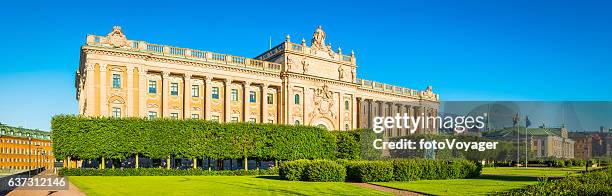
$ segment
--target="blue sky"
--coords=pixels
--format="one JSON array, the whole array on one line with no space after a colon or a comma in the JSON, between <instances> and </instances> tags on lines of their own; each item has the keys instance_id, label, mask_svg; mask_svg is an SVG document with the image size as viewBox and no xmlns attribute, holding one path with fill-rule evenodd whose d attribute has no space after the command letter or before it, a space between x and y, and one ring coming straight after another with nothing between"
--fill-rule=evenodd
<instances>
[{"instance_id":1,"label":"blue sky","mask_svg":"<svg viewBox=\"0 0 612 196\"><path fill-rule=\"evenodd\" d=\"M84 43L86 34L104 35L110 31L113 25L121 25L129 39L142 40L149 42L254 57L267 49L270 35L274 44L280 43L286 34L290 34L294 42L299 42L302 37L309 40L316 26L322 25L327 33L327 39L335 49L339 46L345 51L355 50L358 62L358 77L419 89L432 85L435 92L440 93L443 100L605 100L612 100L612 23L611 2L607 1L482 1L405 1L396 2L374 1L314 1L244 2L216 1L212 2L162 1L127 2L119 1L32 2L22 3L15 1L4 2L0 10L2 42L0 68L0 123L49 130L49 118L54 114L77 113L74 84L74 73L79 63L79 47Z\"/></svg>"}]
</instances>

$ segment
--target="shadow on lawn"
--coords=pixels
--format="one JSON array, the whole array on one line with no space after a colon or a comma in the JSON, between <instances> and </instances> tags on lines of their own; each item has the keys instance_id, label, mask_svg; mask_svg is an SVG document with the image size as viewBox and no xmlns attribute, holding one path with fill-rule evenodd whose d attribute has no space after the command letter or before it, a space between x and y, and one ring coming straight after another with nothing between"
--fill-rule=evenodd
<instances>
[{"instance_id":1,"label":"shadow on lawn","mask_svg":"<svg viewBox=\"0 0 612 196\"><path fill-rule=\"evenodd\" d=\"M510 176L492 175L482 175L475 179L484 179L493 180L512 181L537 181L543 177L539 177L521 176Z\"/></svg>"},{"instance_id":2,"label":"shadow on lawn","mask_svg":"<svg viewBox=\"0 0 612 196\"><path fill-rule=\"evenodd\" d=\"M266 179L273 180L281 180L280 177L281 176L256 176L256 178Z\"/></svg>"}]
</instances>

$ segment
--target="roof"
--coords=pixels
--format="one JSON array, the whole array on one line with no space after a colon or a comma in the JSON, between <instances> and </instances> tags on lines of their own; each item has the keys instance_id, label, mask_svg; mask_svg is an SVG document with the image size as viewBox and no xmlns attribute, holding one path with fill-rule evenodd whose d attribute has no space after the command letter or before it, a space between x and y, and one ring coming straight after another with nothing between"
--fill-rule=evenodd
<instances>
[{"instance_id":1,"label":"roof","mask_svg":"<svg viewBox=\"0 0 612 196\"><path fill-rule=\"evenodd\" d=\"M483 137L485 137L495 139L516 139L516 135L517 129L516 127L509 127L511 128L506 128L499 130L493 130L483 133ZM527 134L530 136L556 136L561 137L561 128L527 128ZM519 130L519 135L524 136L525 136L525 127L520 127Z\"/></svg>"},{"instance_id":2,"label":"roof","mask_svg":"<svg viewBox=\"0 0 612 196\"><path fill-rule=\"evenodd\" d=\"M24 128L18 127L14 127L0 124L0 136L6 136L15 137L26 138L31 137L34 139L47 140L51 140L51 133L49 132L38 130Z\"/></svg>"}]
</instances>

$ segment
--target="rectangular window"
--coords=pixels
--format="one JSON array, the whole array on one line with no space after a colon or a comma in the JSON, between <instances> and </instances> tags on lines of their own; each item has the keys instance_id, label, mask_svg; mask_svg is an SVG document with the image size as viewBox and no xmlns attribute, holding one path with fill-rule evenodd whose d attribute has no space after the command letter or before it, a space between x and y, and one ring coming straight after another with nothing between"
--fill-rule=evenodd
<instances>
[{"instance_id":1,"label":"rectangular window","mask_svg":"<svg viewBox=\"0 0 612 196\"><path fill-rule=\"evenodd\" d=\"M212 121L219 122L219 116L217 115L212 115L211 119Z\"/></svg>"},{"instance_id":2,"label":"rectangular window","mask_svg":"<svg viewBox=\"0 0 612 196\"><path fill-rule=\"evenodd\" d=\"M171 113L171 119L178 119L178 113Z\"/></svg>"},{"instance_id":3,"label":"rectangular window","mask_svg":"<svg viewBox=\"0 0 612 196\"><path fill-rule=\"evenodd\" d=\"M113 107L112 110L112 116L118 118L122 117L121 116L121 108L117 107Z\"/></svg>"},{"instance_id":4,"label":"rectangular window","mask_svg":"<svg viewBox=\"0 0 612 196\"><path fill-rule=\"evenodd\" d=\"M234 101L238 101L238 90L236 89L231 89L231 100Z\"/></svg>"},{"instance_id":5,"label":"rectangular window","mask_svg":"<svg viewBox=\"0 0 612 196\"><path fill-rule=\"evenodd\" d=\"M199 119L199 114L193 114L191 115L192 119Z\"/></svg>"},{"instance_id":6,"label":"rectangular window","mask_svg":"<svg viewBox=\"0 0 612 196\"><path fill-rule=\"evenodd\" d=\"M219 99L219 88L217 87L212 87L212 98L215 99Z\"/></svg>"},{"instance_id":7,"label":"rectangular window","mask_svg":"<svg viewBox=\"0 0 612 196\"><path fill-rule=\"evenodd\" d=\"M256 123L256 118L251 118L250 117L249 122L254 123Z\"/></svg>"},{"instance_id":8,"label":"rectangular window","mask_svg":"<svg viewBox=\"0 0 612 196\"><path fill-rule=\"evenodd\" d=\"M178 83L171 83L170 90L170 92L171 90L170 95L174 96L178 96Z\"/></svg>"},{"instance_id":9,"label":"rectangular window","mask_svg":"<svg viewBox=\"0 0 612 196\"><path fill-rule=\"evenodd\" d=\"M251 103L255 103L256 101L256 92L254 91L250 91L249 98Z\"/></svg>"},{"instance_id":10,"label":"rectangular window","mask_svg":"<svg viewBox=\"0 0 612 196\"><path fill-rule=\"evenodd\" d=\"M157 89L156 81L152 80L149 80L149 93L152 94L156 94L157 92L156 88Z\"/></svg>"},{"instance_id":11,"label":"rectangular window","mask_svg":"<svg viewBox=\"0 0 612 196\"><path fill-rule=\"evenodd\" d=\"M149 111L149 114L148 112L149 119L153 119L157 118L157 112Z\"/></svg>"},{"instance_id":12,"label":"rectangular window","mask_svg":"<svg viewBox=\"0 0 612 196\"><path fill-rule=\"evenodd\" d=\"M231 117L231 122L238 122L239 121L238 117Z\"/></svg>"},{"instance_id":13,"label":"rectangular window","mask_svg":"<svg viewBox=\"0 0 612 196\"><path fill-rule=\"evenodd\" d=\"M192 85L192 97L199 97L200 90L199 89L199 85Z\"/></svg>"},{"instance_id":14,"label":"rectangular window","mask_svg":"<svg viewBox=\"0 0 612 196\"><path fill-rule=\"evenodd\" d=\"M121 88L121 82L120 75L118 74L112 74L112 84L113 88Z\"/></svg>"},{"instance_id":15,"label":"rectangular window","mask_svg":"<svg viewBox=\"0 0 612 196\"><path fill-rule=\"evenodd\" d=\"M273 94L269 93L268 95L267 93L267 104L273 104Z\"/></svg>"}]
</instances>

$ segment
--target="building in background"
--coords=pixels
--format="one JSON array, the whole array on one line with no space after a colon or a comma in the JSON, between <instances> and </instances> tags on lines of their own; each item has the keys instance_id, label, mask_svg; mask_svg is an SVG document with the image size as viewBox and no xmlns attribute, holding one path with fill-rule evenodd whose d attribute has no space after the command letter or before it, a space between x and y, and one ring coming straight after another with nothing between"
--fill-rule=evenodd
<instances>
[{"instance_id":1,"label":"building in background","mask_svg":"<svg viewBox=\"0 0 612 196\"><path fill-rule=\"evenodd\" d=\"M120 27L115 27L107 36L88 35L85 46L81 46L80 65L76 75L75 85L80 114L88 116L98 116L164 118L184 119L188 118L212 120L222 122L247 122L285 124L300 124L317 126L330 130L345 130L372 127L371 119L376 116L385 116L397 113L408 113L412 115L436 116L439 108L439 97L428 87L421 91L357 78L357 64L354 52L347 53L339 48L335 50L326 41L326 34L321 27L316 29L308 47L304 39L294 44L288 35L284 42L253 58L248 58L186 48L154 44L141 41L128 40ZM395 129L386 133L389 137L405 135L409 129ZM418 132L437 133L434 123L429 128L419 127Z\"/></svg>"},{"instance_id":2,"label":"building in background","mask_svg":"<svg viewBox=\"0 0 612 196\"><path fill-rule=\"evenodd\" d=\"M563 127L559 128L546 128L542 127L538 128L527 128L527 137L525 135L525 128L521 126L518 139L524 150L525 143L528 143L530 147L529 151L533 154L534 158L547 158L552 157L556 158L571 159L575 157L575 141L569 138L567 129ZM486 133L483 137L500 140L513 141L517 141L517 127L507 128L500 130L494 130ZM528 142L525 142L526 137Z\"/></svg>"},{"instance_id":3,"label":"building in background","mask_svg":"<svg viewBox=\"0 0 612 196\"><path fill-rule=\"evenodd\" d=\"M51 170L54 166L55 158L53 154L52 148L51 133L43 131L9 126L0 124L0 170L24 170L33 169L39 167L44 167Z\"/></svg>"},{"instance_id":4,"label":"building in background","mask_svg":"<svg viewBox=\"0 0 612 196\"><path fill-rule=\"evenodd\" d=\"M592 158L593 152L593 141L592 136L590 133L582 132L571 132L573 133L569 133L569 137L573 140L575 141L574 151L575 153L575 158L579 159L588 160Z\"/></svg>"}]
</instances>

